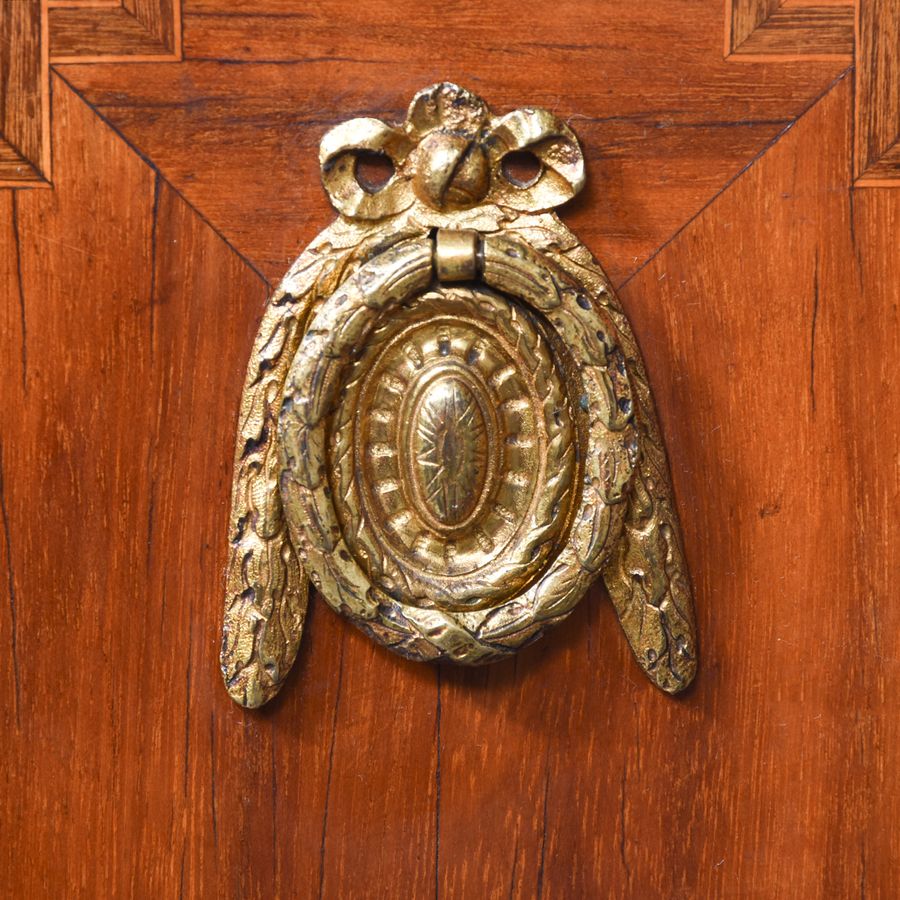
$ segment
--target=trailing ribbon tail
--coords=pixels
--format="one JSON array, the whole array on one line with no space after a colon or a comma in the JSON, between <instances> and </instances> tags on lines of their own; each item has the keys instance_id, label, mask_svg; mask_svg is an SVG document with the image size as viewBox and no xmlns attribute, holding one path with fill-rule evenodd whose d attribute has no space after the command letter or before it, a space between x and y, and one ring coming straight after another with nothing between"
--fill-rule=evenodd
<instances>
[{"instance_id":1,"label":"trailing ribbon tail","mask_svg":"<svg viewBox=\"0 0 900 900\"><path fill-rule=\"evenodd\" d=\"M322 291L331 292L342 276L348 259L357 249L355 245L334 247L334 236L328 234L302 254L268 302L251 354L241 400L235 457L222 641L220 662L224 681L231 698L245 707L259 707L276 695L292 666L302 637L309 592L308 580L291 541L283 508L279 482L283 464L278 425L285 383L311 309Z\"/></svg>"},{"instance_id":2,"label":"trailing ribbon tail","mask_svg":"<svg viewBox=\"0 0 900 900\"><path fill-rule=\"evenodd\" d=\"M305 619L308 595L306 579L288 535L278 484L281 463L277 437L277 417L285 376L301 333L294 306L276 294L269 302L252 352L240 408L230 526L230 550L227 570L221 665L226 688L234 700L245 707L258 707L276 695L296 656Z\"/></svg>"},{"instance_id":3,"label":"trailing ribbon tail","mask_svg":"<svg viewBox=\"0 0 900 900\"><path fill-rule=\"evenodd\" d=\"M697 662L696 634L691 588L665 452L646 377L633 336L623 317L619 321L623 346L626 350L637 402L635 410L642 452L629 498L622 535L604 567L603 577L622 626L637 660L648 676L665 692L676 693L686 688L694 678Z\"/></svg>"}]
</instances>

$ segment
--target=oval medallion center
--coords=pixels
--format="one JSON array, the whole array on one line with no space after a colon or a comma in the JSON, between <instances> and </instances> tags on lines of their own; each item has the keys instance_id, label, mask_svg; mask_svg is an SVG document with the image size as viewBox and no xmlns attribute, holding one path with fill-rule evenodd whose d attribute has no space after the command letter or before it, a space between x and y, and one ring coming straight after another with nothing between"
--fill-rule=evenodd
<instances>
[{"instance_id":1,"label":"oval medallion center","mask_svg":"<svg viewBox=\"0 0 900 900\"><path fill-rule=\"evenodd\" d=\"M427 384L415 405L410 425L410 452L415 494L427 513L443 526L452 528L462 524L476 509L486 488L490 439L485 415L473 391L462 379L451 374L437 376Z\"/></svg>"}]
</instances>

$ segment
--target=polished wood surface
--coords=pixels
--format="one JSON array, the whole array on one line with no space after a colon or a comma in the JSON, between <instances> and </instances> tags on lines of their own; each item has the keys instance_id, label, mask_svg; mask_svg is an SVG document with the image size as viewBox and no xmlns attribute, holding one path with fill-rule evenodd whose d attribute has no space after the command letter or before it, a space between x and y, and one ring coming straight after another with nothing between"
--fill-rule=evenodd
<instances>
[{"instance_id":1,"label":"polished wood surface","mask_svg":"<svg viewBox=\"0 0 900 900\"><path fill-rule=\"evenodd\" d=\"M899 722L894 681L900 656L897 547L900 300L900 190L858 187L859 75L842 59L723 60L721 4L665 3L459 4L446 24L430 4L191 0L184 5L184 61L52 65L52 189L0 191L0 632L3 714L0 872L5 892L17 897L896 897L900 895ZM612 273L645 355L666 438L696 595L702 664L693 689L676 700L645 684L599 587L561 627L512 661L473 670L408 663L379 648L313 598L296 670L271 708L247 713L228 700L217 667L234 426L245 361L270 283L332 217L317 179L316 142L329 125L354 113L398 117L414 90L444 76L472 85L498 108L541 103L571 121L588 153L588 189L561 214Z\"/></svg>"},{"instance_id":2,"label":"polished wood surface","mask_svg":"<svg viewBox=\"0 0 900 900\"><path fill-rule=\"evenodd\" d=\"M57 0L44 0L49 7L48 16L51 58L54 62L111 60L140 61L180 58L181 32L181 0L107 0L79 2L61 2Z\"/></svg>"},{"instance_id":3,"label":"polished wood surface","mask_svg":"<svg viewBox=\"0 0 900 900\"><path fill-rule=\"evenodd\" d=\"M46 78L47 50L46 16L42 14L39 0L6 3L0 11L0 188L44 184L50 175L49 116L49 92Z\"/></svg>"},{"instance_id":4,"label":"polished wood surface","mask_svg":"<svg viewBox=\"0 0 900 900\"><path fill-rule=\"evenodd\" d=\"M855 169L859 186L878 187L896 185L900 177L900 4L886 0L859 0L857 8L857 48Z\"/></svg>"},{"instance_id":5,"label":"polished wood surface","mask_svg":"<svg viewBox=\"0 0 900 900\"><path fill-rule=\"evenodd\" d=\"M726 55L732 54L743 60L784 57L810 59L836 57L852 60L854 44L854 0L726 0Z\"/></svg>"}]
</instances>

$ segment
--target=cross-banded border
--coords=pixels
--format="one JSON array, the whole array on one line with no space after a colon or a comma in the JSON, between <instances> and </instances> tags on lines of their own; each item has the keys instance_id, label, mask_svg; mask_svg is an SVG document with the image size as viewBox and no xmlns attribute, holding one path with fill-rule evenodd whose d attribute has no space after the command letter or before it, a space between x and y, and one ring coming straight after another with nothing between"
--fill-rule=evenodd
<instances>
[{"instance_id":1,"label":"cross-banded border","mask_svg":"<svg viewBox=\"0 0 900 900\"><path fill-rule=\"evenodd\" d=\"M103 61L178 60L181 56L181 0L46 0L49 20L50 58L52 63Z\"/></svg>"},{"instance_id":2,"label":"cross-banded border","mask_svg":"<svg viewBox=\"0 0 900 900\"><path fill-rule=\"evenodd\" d=\"M856 57L854 170L856 187L900 187L900 0L858 0L856 11Z\"/></svg>"},{"instance_id":3,"label":"cross-banded border","mask_svg":"<svg viewBox=\"0 0 900 900\"><path fill-rule=\"evenodd\" d=\"M753 62L812 59L840 59L855 63L854 183L856 187L900 186L900 0L837 0L726 0L725 56L730 60Z\"/></svg>"},{"instance_id":4,"label":"cross-banded border","mask_svg":"<svg viewBox=\"0 0 900 900\"><path fill-rule=\"evenodd\" d=\"M726 0L725 55L729 58L751 61L765 61L789 56L793 59L843 58L851 62L854 46L854 0Z\"/></svg>"},{"instance_id":5,"label":"cross-banded border","mask_svg":"<svg viewBox=\"0 0 900 900\"><path fill-rule=\"evenodd\" d=\"M1 0L0 5L0 82L3 86L3 101L0 105L0 187L40 187L49 185L51 173L49 72L51 64L72 62L181 60L181 0Z\"/></svg>"},{"instance_id":6,"label":"cross-banded border","mask_svg":"<svg viewBox=\"0 0 900 900\"><path fill-rule=\"evenodd\" d=\"M51 175L49 77L50 65L75 62L181 60L181 0L3 0L0 4L0 77L5 93L0 108L0 187L48 187ZM756 62L778 60L829 59L853 60L855 49L856 89L854 169L856 187L900 185L900 0L829 0L726 0L725 56L730 60Z\"/></svg>"}]
</instances>

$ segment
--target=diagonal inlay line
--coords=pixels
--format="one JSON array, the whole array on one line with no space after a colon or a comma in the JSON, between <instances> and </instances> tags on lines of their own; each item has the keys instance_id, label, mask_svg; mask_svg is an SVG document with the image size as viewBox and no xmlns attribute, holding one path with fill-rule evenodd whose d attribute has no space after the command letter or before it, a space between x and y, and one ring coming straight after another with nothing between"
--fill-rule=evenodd
<instances>
[{"instance_id":1,"label":"diagonal inlay line","mask_svg":"<svg viewBox=\"0 0 900 900\"><path fill-rule=\"evenodd\" d=\"M667 239L633 272L626 279L616 286L617 290L621 290L639 274L647 266L693 222L738 180L772 149L786 134L845 78L854 68L850 66L845 69L818 95L805 107L797 117L782 129L744 166L733 176L705 203Z\"/></svg>"},{"instance_id":2,"label":"diagonal inlay line","mask_svg":"<svg viewBox=\"0 0 900 900\"><path fill-rule=\"evenodd\" d=\"M193 204L184 195L165 175L147 155L123 134L121 130L80 92L55 66L53 72L80 101L89 109L141 159L186 205L248 268L256 274L266 287L268 292L272 290L270 282L255 264L244 254Z\"/></svg>"}]
</instances>

